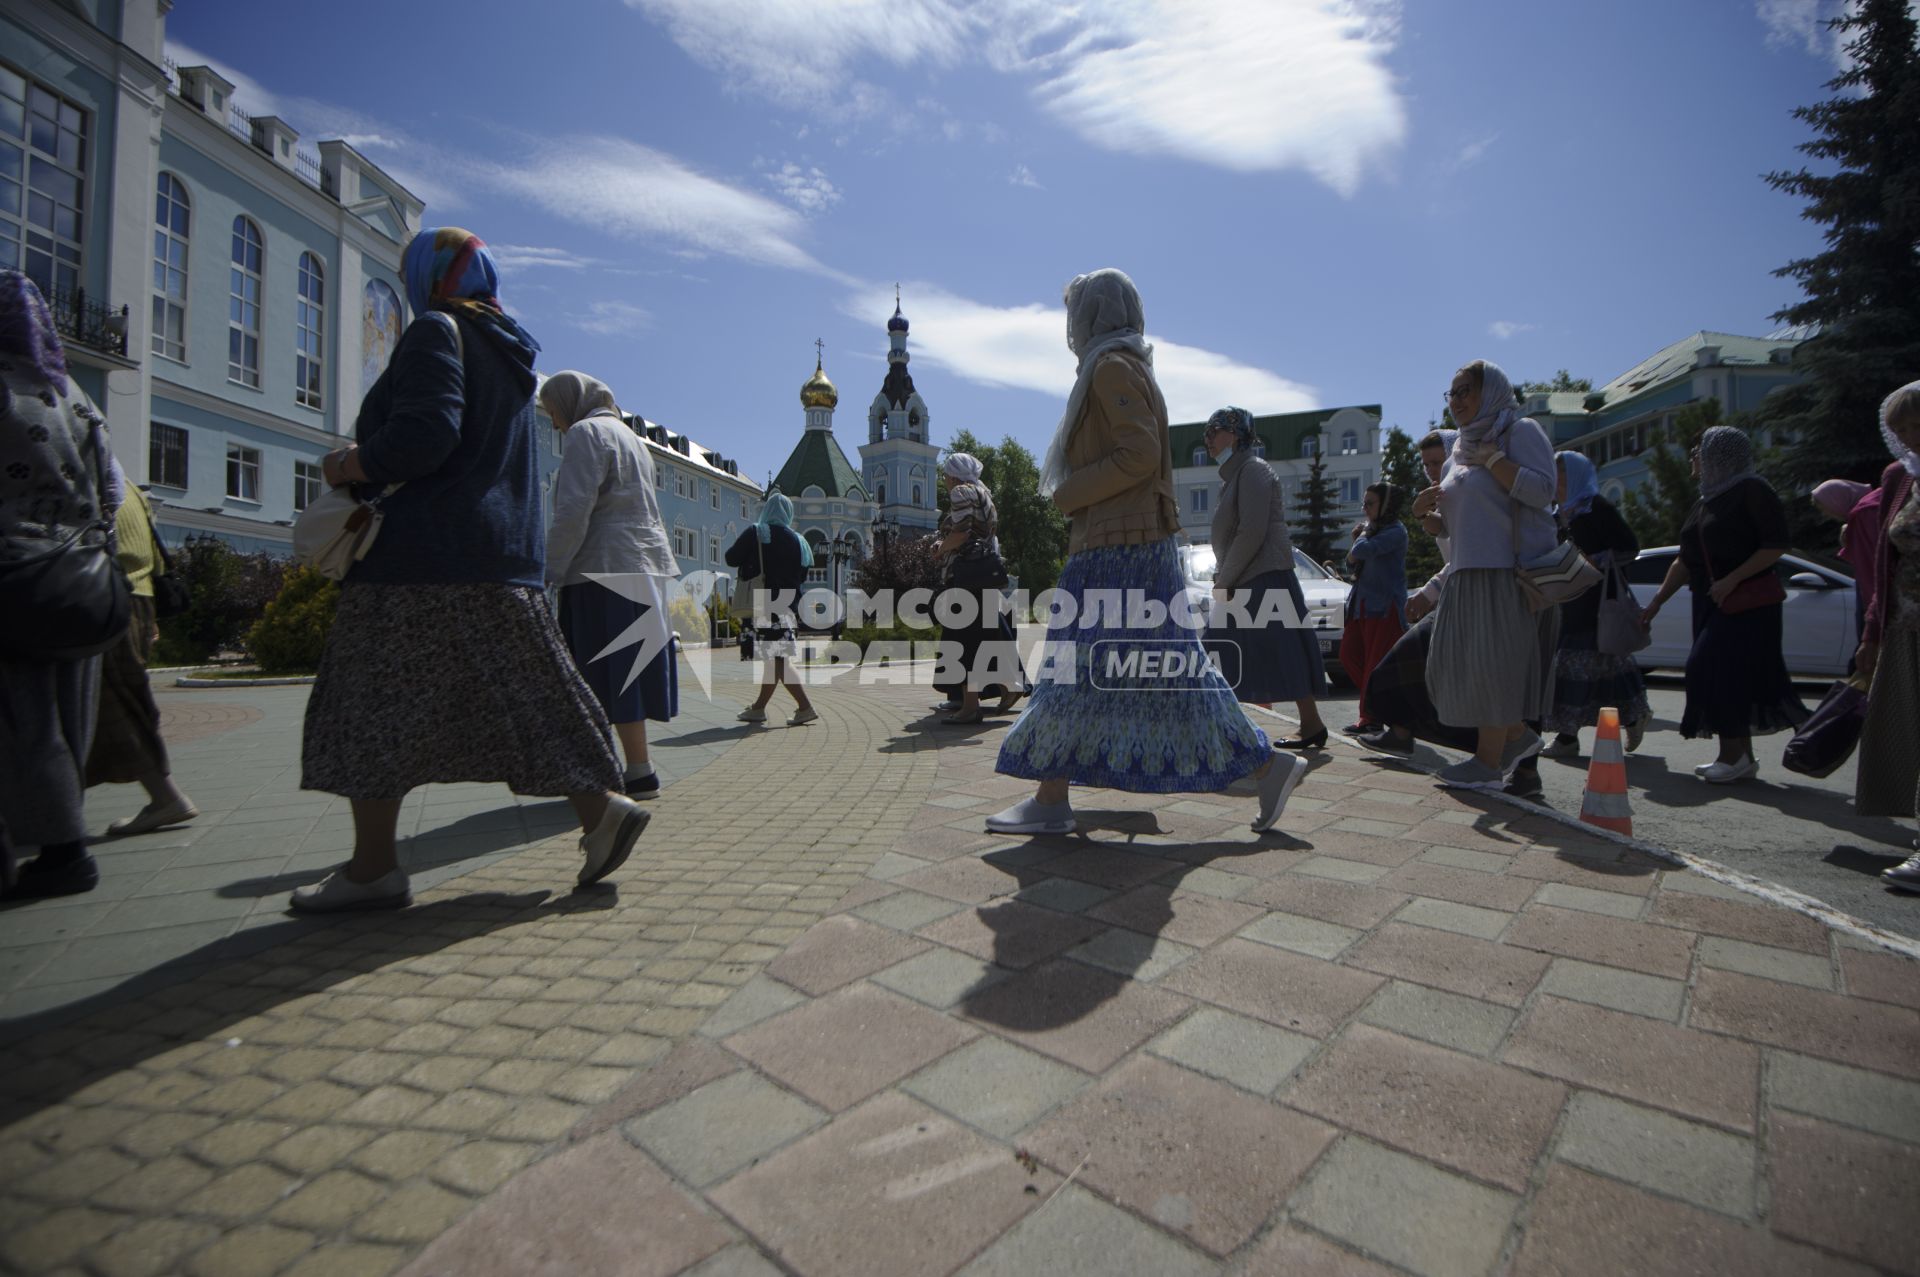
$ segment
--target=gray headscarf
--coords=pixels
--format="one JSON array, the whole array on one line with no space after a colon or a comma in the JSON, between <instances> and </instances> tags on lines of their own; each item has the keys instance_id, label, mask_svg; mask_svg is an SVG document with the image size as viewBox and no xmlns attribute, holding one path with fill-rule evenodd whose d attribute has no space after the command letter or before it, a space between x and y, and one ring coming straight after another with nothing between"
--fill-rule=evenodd
<instances>
[{"instance_id":1,"label":"gray headscarf","mask_svg":"<svg viewBox=\"0 0 1920 1277\"><path fill-rule=\"evenodd\" d=\"M539 397L557 427L568 427L588 417L603 414L619 415L619 410L610 390L604 383L584 373L568 370L551 375L540 388Z\"/></svg>"},{"instance_id":2,"label":"gray headscarf","mask_svg":"<svg viewBox=\"0 0 1920 1277\"><path fill-rule=\"evenodd\" d=\"M1464 462L1468 450L1488 440L1501 438L1521 416L1519 405L1509 378L1499 366L1483 360L1482 392L1477 415L1471 422L1461 424L1455 440L1453 454L1455 459Z\"/></svg>"},{"instance_id":3,"label":"gray headscarf","mask_svg":"<svg viewBox=\"0 0 1920 1277\"><path fill-rule=\"evenodd\" d=\"M975 483L980 481L983 473L983 464L970 454L956 452L948 455L942 463L943 473L955 483Z\"/></svg>"},{"instance_id":4,"label":"gray headscarf","mask_svg":"<svg viewBox=\"0 0 1920 1277\"><path fill-rule=\"evenodd\" d=\"M1083 413L1095 366L1100 357L1120 349L1130 352L1152 369L1152 347L1144 341L1144 313L1138 291L1126 273L1109 268L1077 276L1062 292L1067 314L1067 343L1079 360L1076 380L1043 464L1039 491L1049 498L1068 476L1067 447Z\"/></svg>"},{"instance_id":5,"label":"gray headscarf","mask_svg":"<svg viewBox=\"0 0 1920 1277\"><path fill-rule=\"evenodd\" d=\"M1909 475L1920 479L1920 454L1906 447L1893 430L1891 422L1894 408L1904 399L1908 413L1920 411L1920 381L1914 381L1890 394L1882 403L1880 411L1881 432L1894 459L1899 462Z\"/></svg>"},{"instance_id":6,"label":"gray headscarf","mask_svg":"<svg viewBox=\"0 0 1920 1277\"><path fill-rule=\"evenodd\" d=\"M1756 475L1752 442L1745 432L1730 426L1714 426L1704 432L1699 443L1700 471L1700 492L1702 501L1709 501L1728 491L1741 482Z\"/></svg>"}]
</instances>

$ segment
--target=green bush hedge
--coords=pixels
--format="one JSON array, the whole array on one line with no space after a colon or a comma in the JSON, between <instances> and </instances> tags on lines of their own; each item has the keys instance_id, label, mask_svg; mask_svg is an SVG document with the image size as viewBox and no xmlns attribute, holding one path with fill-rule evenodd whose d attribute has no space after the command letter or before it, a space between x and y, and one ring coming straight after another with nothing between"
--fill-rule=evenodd
<instances>
[{"instance_id":1,"label":"green bush hedge","mask_svg":"<svg viewBox=\"0 0 1920 1277\"><path fill-rule=\"evenodd\" d=\"M310 567L297 567L287 572L282 589L247 635L247 648L262 671L271 674L302 674L316 671L336 609L340 590L339 584Z\"/></svg>"},{"instance_id":2,"label":"green bush hedge","mask_svg":"<svg viewBox=\"0 0 1920 1277\"><path fill-rule=\"evenodd\" d=\"M216 537L192 537L172 552L173 572L187 584L190 602L185 611L160 621L161 636L153 663L162 666L198 664L225 651L241 648L248 632L279 593L290 563L265 554L241 554Z\"/></svg>"}]
</instances>

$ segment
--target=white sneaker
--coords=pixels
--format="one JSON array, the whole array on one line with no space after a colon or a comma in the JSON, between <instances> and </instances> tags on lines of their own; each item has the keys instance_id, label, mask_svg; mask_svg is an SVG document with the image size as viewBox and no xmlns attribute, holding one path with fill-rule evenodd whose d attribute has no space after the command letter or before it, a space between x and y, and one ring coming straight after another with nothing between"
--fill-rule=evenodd
<instances>
[{"instance_id":1,"label":"white sneaker","mask_svg":"<svg viewBox=\"0 0 1920 1277\"><path fill-rule=\"evenodd\" d=\"M1705 778L1711 769L1719 765L1715 762L1709 762L1704 764L1696 765L1693 769L1693 773L1696 777Z\"/></svg>"},{"instance_id":2,"label":"white sneaker","mask_svg":"<svg viewBox=\"0 0 1920 1277\"><path fill-rule=\"evenodd\" d=\"M1577 758L1579 754L1579 742L1576 736L1557 736L1540 750L1540 755L1545 758L1556 759Z\"/></svg>"},{"instance_id":3,"label":"white sneaker","mask_svg":"<svg viewBox=\"0 0 1920 1277\"><path fill-rule=\"evenodd\" d=\"M112 836L130 836L190 821L200 814L191 801L184 798L158 807L150 804L135 815L110 823L106 832Z\"/></svg>"},{"instance_id":4,"label":"white sneaker","mask_svg":"<svg viewBox=\"0 0 1920 1277\"><path fill-rule=\"evenodd\" d=\"M1703 780L1711 784L1730 784L1756 777L1758 770L1757 758L1749 757L1740 762L1731 764L1719 762L1712 763L1698 773Z\"/></svg>"},{"instance_id":5,"label":"white sneaker","mask_svg":"<svg viewBox=\"0 0 1920 1277\"><path fill-rule=\"evenodd\" d=\"M802 710L798 710L787 719L787 726L803 726L817 720L820 716L814 708L810 707Z\"/></svg>"},{"instance_id":6,"label":"white sneaker","mask_svg":"<svg viewBox=\"0 0 1920 1277\"><path fill-rule=\"evenodd\" d=\"M601 821L579 840L585 859L576 884L583 887L603 879L625 862L637 840L649 822L651 816L633 800L621 795L611 795Z\"/></svg>"},{"instance_id":7,"label":"white sneaker","mask_svg":"<svg viewBox=\"0 0 1920 1277\"><path fill-rule=\"evenodd\" d=\"M738 721L749 723L764 723L767 719L766 711L749 706L741 711L736 717Z\"/></svg>"},{"instance_id":8,"label":"white sneaker","mask_svg":"<svg viewBox=\"0 0 1920 1277\"><path fill-rule=\"evenodd\" d=\"M1258 814L1250 826L1255 831L1263 832L1272 828L1283 812L1287 801L1309 770L1309 763L1297 754L1275 751L1268 771L1258 779L1260 805Z\"/></svg>"},{"instance_id":9,"label":"white sneaker","mask_svg":"<svg viewBox=\"0 0 1920 1277\"><path fill-rule=\"evenodd\" d=\"M1069 834L1075 831L1076 823L1069 801L1058 804L1043 804L1031 798L986 818L986 827L990 832L1017 834Z\"/></svg>"},{"instance_id":10,"label":"white sneaker","mask_svg":"<svg viewBox=\"0 0 1920 1277\"><path fill-rule=\"evenodd\" d=\"M295 889L291 894L288 907L297 912L314 913L403 908L411 903L410 883L404 872L397 868L373 882L362 884L349 879L343 865L318 882Z\"/></svg>"},{"instance_id":11,"label":"white sneaker","mask_svg":"<svg viewBox=\"0 0 1920 1277\"><path fill-rule=\"evenodd\" d=\"M1891 886L1910 892L1920 892L1920 853L1917 853L1901 864L1884 870L1881 875L1882 879Z\"/></svg>"}]
</instances>

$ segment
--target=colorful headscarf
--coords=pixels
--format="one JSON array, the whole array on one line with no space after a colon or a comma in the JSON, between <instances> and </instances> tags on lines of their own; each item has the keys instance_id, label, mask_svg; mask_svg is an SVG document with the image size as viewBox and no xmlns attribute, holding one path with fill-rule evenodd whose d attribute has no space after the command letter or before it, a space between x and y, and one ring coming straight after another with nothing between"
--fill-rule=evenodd
<instances>
[{"instance_id":1,"label":"colorful headscarf","mask_svg":"<svg viewBox=\"0 0 1920 1277\"><path fill-rule=\"evenodd\" d=\"M1502 437L1522 416L1510 379L1499 366L1489 361L1479 361L1483 371L1480 403L1476 417L1470 422L1460 424L1454 447L1454 458L1464 464L1468 452L1482 442Z\"/></svg>"},{"instance_id":2,"label":"colorful headscarf","mask_svg":"<svg viewBox=\"0 0 1920 1277\"><path fill-rule=\"evenodd\" d=\"M67 369L63 346L47 302L31 279L18 270L0 271L0 359L50 385L57 394L65 395L67 391Z\"/></svg>"},{"instance_id":3,"label":"colorful headscarf","mask_svg":"<svg viewBox=\"0 0 1920 1277\"><path fill-rule=\"evenodd\" d=\"M1049 498L1068 477L1067 445L1080 420L1091 385L1094 367L1103 355L1124 349L1145 363L1151 376L1152 347L1144 341L1144 311L1137 289L1125 272L1109 268L1075 277L1062 292L1067 314L1067 344L1078 359L1077 377L1043 464L1039 492Z\"/></svg>"},{"instance_id":4,"label":"colorful headscarf","mask_svg":"<svg viewBox=\"0 0 1920 1277\"><path fill-rule=\"evenodd\" d=\"M482 240L462 228L444 227L419 231L409 243L403 254L402 273L411 307L416 316L434 310L458 314L483 327L503 341L520 344L530 353L540 351L541 345L504 311L499 296L498 267Z\"/></svg>"},{"instance_id":5,"label":"colorful headscarf","mask_svg":"<svg viewBox=\"0 0 1920 1277\"><path fill-rule=\"evenodd\" d=\"M794 512L792 502L786 495L776 492L768 497L756 522L759 542L764 546L770 542L772 529L777 526L790 530ZM808 538L796 535L800 544L802 567L811 569L814 561Z\"/></svg>"},{"instance_id":6,"label":"colorful headscarf","mask_svg":"<svg viewBox=\"0 0 1920 1277\"><path fill-rule=\"evenodd\" d=\"M1745 432L1730 426L1714 426L1703 432L1699 445L1701 497L1703 501L1712 500L1746 479L1757 476L1752 441Z\"/></svg>"},{"instance_id":7,"label":"colorful headscarf","mask_svg":"<svg viewBox=\"0 0 1920 1277\"><path fill-rule=\"evenodd\" d=\"M1220 428L1231 430L1235 437L1234 451L1238 452L1251 447L1258 441L1254 418L1250 411L1239 407L1229 406L1216 411L1209 417L1206 428L1210 430Z\"/></svg>"},{"instance_id":8,"label":"colorful headscarf","mask_svg":"<svg viewBox=\"0 0 1920 1277\"><path fill-rule=\"evenodd\" d=\"M1892 429L1891 420L1894 408L1899 401L1906 399L1908 412L1920 411L1920 404L1914 401L1920 397L1920 380L1910 383L1889 395L1882 403L1880 411L1880 422L1882 435L1894 459L1900 463L1910 476L1920 478L1920 454L1906 447Z\"/></svg>"},{"instance_id":9,"label":"colorful headscarf","mask_svg":"<svg viewBox=\"0 0 1920 1277\"><path fill-rule=\"evenodd\" d=\"M1566 498L1558 504L1557 521L1564 526L1590 509L1599 491L1597 468L1590 458L1576 451L1565 450L1555 453L1556 462L1566 476Z\"/></svg>"},{"instance_id":10,"label":"colorful headscarf","mask_svg":"<svg viewBox=\"0 0 1920 1277\"><path fill-rule=\"evenodd\" d=\"M541 386L539 398L555 425L564 428L597 414L608 413L618 417L619 410L610 390L604 383L584 373L568 370L551 375Z\"/></svg>"}]
</instances>

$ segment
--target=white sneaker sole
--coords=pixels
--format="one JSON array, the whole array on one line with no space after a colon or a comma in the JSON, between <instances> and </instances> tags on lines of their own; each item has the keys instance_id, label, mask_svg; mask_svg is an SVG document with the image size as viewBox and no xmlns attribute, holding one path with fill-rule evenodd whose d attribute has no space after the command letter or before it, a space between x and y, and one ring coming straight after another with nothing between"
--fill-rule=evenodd
<instances>
[{"instance_id":1,"label":"white sneaker sole","mask_svg":"<svg viewBox=\"0 0 1920 1277\"><path fill-rule=\"evenodd\" d=\"M412 904L412 897L409 890L396 895L356 899L337 903L324 903L316 901L304 901L297 897L290 897L289 908L294 912L306 914L320 914L404 909Z\"/></svg>"},{"instance_id":2,"label":"white sneaker sole","mask_svg":"<svg viewBox=\"0 0 1920 1277\"><path fill-rule=\"evenodd\" d=\"M1009 834L1053 834L1057 835L1074 833L1078 827L1076 821L1055 822L996 823L990 820L985 825L989 832Z\"/></svg>"},{"instance_id":3,"label":"white sneaker sole","mask_svg":"<svg viewBox=\"0 0 1920 1277\"><path fill-rule=\"evenodd\" d=\"M1283 783L1272 816L1263 818L1257 817L1250 825L1255 832L1265 832L1271 829L1281 816L1292 794L1298 787L1310 768L1300 759L1293 767L1290 775ZM1278 766L1284 757L1276 754L1274 765Z\"/></svg>"}]
</instances>

